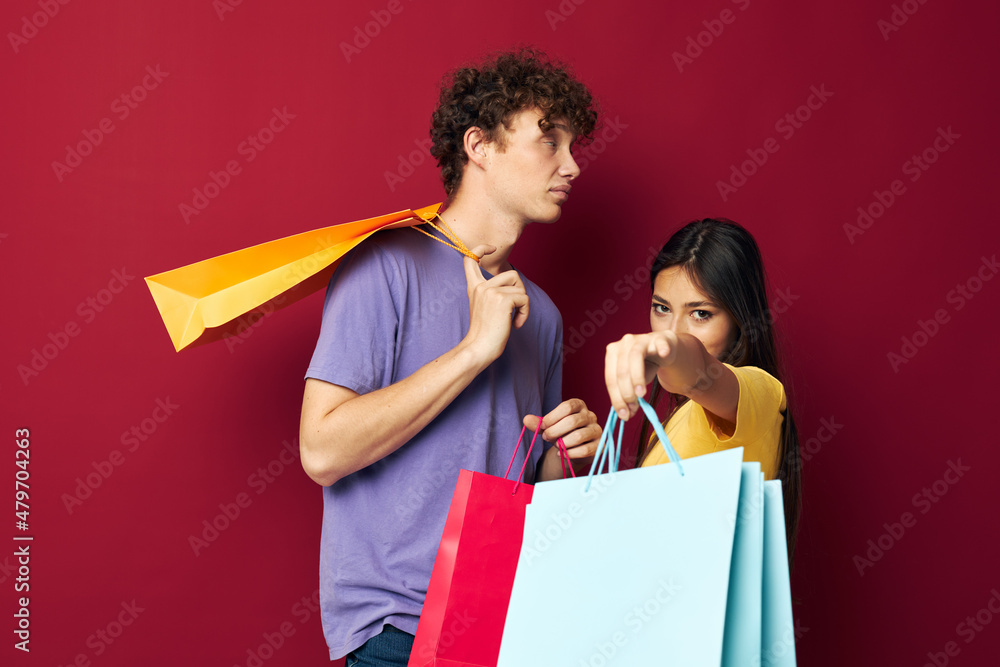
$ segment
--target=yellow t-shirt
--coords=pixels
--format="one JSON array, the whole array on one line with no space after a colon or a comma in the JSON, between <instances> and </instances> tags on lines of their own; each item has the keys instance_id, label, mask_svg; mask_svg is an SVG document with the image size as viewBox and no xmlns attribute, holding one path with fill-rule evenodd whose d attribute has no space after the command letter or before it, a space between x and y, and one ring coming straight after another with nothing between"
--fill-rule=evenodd
<instances>
[{"instance_id":1,"label":"yellow t-shirt","mask_svg":"<svg viewBox=\"0 0 1000 667\"><path fill-rule=\"evenodd\" d=\"M778 455L786 400L783 385L767 372L755 367L734 367L726 364L735 374L739 383L739 397L735 427L706 411L694 401L689 400L679 408L664 426L671 443L682 459L740 446L744 448L744 462L759 461L766 480L774 479L779 467ZM643 461L642 466L657 465L670 462L663 448L657 443Z\"/></svg>"}]
</instances>

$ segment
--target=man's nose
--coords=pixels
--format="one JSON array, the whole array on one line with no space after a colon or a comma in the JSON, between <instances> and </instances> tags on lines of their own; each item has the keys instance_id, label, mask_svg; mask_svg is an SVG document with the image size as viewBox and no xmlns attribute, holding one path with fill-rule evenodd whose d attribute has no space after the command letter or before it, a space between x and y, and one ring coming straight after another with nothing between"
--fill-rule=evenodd
<instances>
[{"instance_id":1,"label":"man's nose","mask_svg":"<svg viewBox=\"0 0 1000 667\"><path fill-rule=\"evenodd\" d=\"M569 180L572 180L576 178L580 175L580 170L579 166L570 152L567 152L567 157L564 159L560 169L560 174Z\"/></svg>"}]
</instances>

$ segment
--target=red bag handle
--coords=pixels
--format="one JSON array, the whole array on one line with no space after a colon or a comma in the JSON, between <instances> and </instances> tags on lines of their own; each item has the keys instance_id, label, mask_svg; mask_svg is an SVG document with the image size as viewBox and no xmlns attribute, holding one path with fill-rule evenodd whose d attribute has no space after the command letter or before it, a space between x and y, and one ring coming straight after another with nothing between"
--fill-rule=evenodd
<instances>
[{"instance_id":1,"label":"red bag handle","mask_svg":"<svg viewBox=\"0 0 1000 667\"><path fill-rule=\"evenodd\" d=\"M559 448L560 460L564 478L566 478L566 469L568 468L571 476L575 478L576 474L569 456L568 451L562 438L557 439L557 447Z\"/></svg>"},{"instance_id":2,"label":"red bag handle","mask_svg":"<svg viewBox=\"0 0 1000 667\"><path fill-rule=\"evenodd\" d=\"M559 449L560 461L562 465L563 474L565 479L567 465L572 476L576 477L572 464L568 462L569 457L567 449L563 440L559 438L556 445ZM525 455L525 459L516 482L512 495L515 495L523 477L527 462L529 460L532 449L539 434L539 431L535 431ZM507 479L517 453L517 446L505 472L504 478ZM521 443L527 427L523 426L517 442Z\"/></svg>"}]
</instances>

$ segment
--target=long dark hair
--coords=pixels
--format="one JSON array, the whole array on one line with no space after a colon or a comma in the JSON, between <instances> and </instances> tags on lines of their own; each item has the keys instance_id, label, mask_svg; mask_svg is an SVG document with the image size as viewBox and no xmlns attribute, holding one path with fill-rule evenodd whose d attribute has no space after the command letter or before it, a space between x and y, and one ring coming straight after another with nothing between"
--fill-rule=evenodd
<instances>
[{"instance_id":1,"label":"long dark hair","mask_svg":"<svg viewBox=\"0 0 1000 667\"><path fill-rule=\"evenodd\" d=\"M719 361L735 366L756 366L782 382L781 370L766 292L766 281L761 254L753 236L739 224L725 219L703 219L689 223L670 237L657 256L651 268L651 291L660 272L671 267L682 267L694 285L732 317L738 329L735 341ZM792 561L801 505L801 461L797 432L790 403L786 404L778 455L779 466L777 476L782 483L789 557ZM649 424L645 422L641 430L636 462L637 467L648 452ZM668 394L670 401L670 417L688 399L683 396ZM665 392L656 381L650 401L654 407Z\"/></svg>"}]
</instances>

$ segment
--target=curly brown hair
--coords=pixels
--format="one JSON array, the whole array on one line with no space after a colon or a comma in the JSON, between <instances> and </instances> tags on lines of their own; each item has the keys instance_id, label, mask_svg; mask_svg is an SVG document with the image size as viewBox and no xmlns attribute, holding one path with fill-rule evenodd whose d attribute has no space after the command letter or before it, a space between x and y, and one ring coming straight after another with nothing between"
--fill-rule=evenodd
<instances>
[{"instance_id":1,"label":"curly brown hair","mask_svg":"<svg viewBox=\"0 0 1000 667\"><path fill-rule=\"evenodd\" d=\"M564 119L575 133L575 142L585 145L590 142L597 123L597 113L592 96L586 87L574 78L567 66L550 60L544 53L532 48L524 48L516 51L496 54L478 67L473 66L463 67L447 74L444 79L437 109L433 112L431 134L432 142L431 155L437 160L446 193L449 198L458 190L468 158L464 148L464 135L469 128L475 126L482 130L486 139L503 147L504 134L500 128L508 129L515 114L527 108L537 108L544 114L538 125L545 132L552 127L552 119Z\"/></svg>"}]
</instances>

